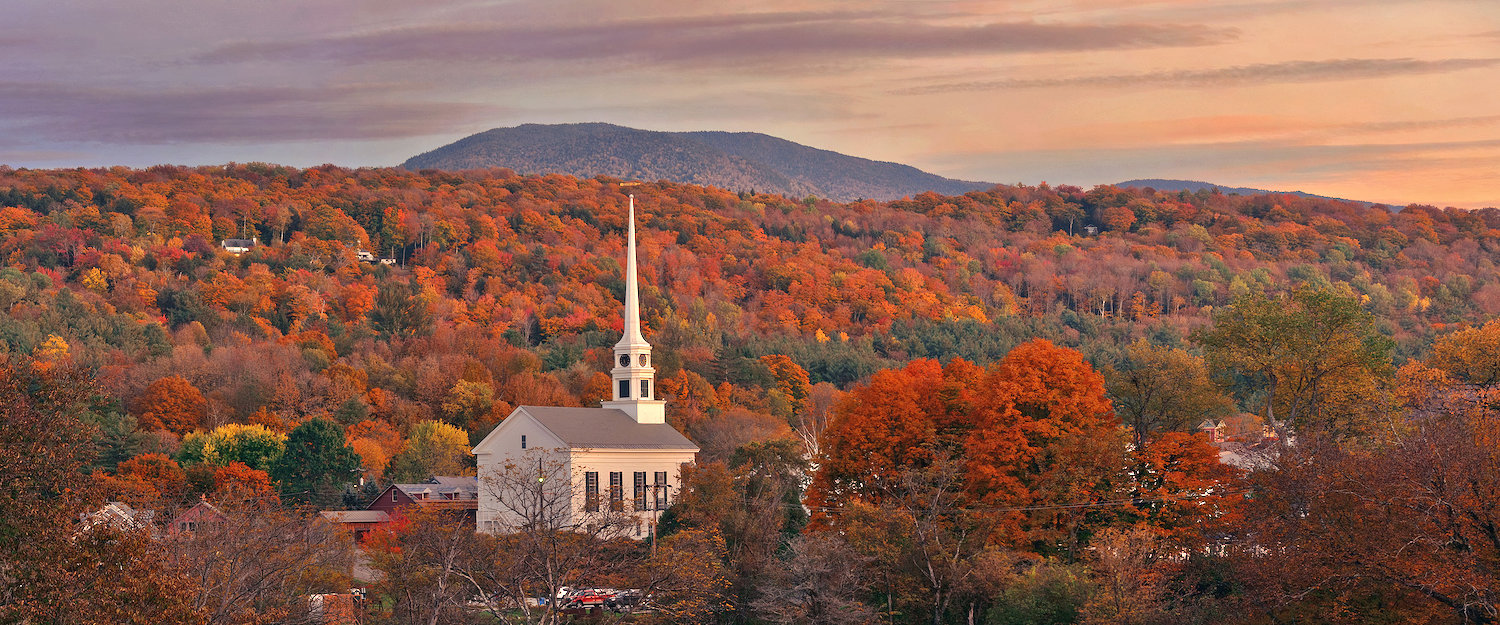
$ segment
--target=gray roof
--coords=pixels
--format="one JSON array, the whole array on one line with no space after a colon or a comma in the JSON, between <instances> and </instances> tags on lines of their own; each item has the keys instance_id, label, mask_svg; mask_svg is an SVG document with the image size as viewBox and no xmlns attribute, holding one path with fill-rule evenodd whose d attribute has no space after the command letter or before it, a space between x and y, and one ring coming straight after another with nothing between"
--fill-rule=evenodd
<instances>
[{"instance_id":1,"label":"gray roof","mask_svg":"<svg viewBox=\"0 0 1500 625\"><path fill-rule=\"evenodd\" d=\"M566 407L520 406L522 410L534 418L571 448L618 449L676 449L698 451L698 447L669 424L641 424L619 409Z\"/></svg>"},{"instance_id":2,"label":"gray roof","mask_svg":"<svg viewBox=\"0 0 1500 625\"><path fill-rule=\"evenodd\" d=\"M440 494L457 493L463 498L476 498L478 491L477 477L469 476L433 476L423 483L394 484L397 488L410 495L418 493Z\"/></svg>"},{"instance_id":3,"label":"gray roof","mask_svg":"<svg viewBox=\"0 0 1500 625\"><path fill-rule=\"evenodd\" d=\"M336 523L382 523L391 519L386 512L377 510L351 510L347 511L324 511L319 513L322 517Z\"/></svg>"}]
</instances>

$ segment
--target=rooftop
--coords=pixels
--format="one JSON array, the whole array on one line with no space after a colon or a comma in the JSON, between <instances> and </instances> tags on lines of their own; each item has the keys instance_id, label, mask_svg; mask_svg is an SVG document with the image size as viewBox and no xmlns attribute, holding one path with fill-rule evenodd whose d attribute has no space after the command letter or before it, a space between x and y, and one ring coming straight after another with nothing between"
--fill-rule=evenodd
<instances>
[{"instance_id":1,"label":"rooftop","mask_svg":"<svg viewBox=\"0 0 1500 625\"><path fill-rule=\"evenodd\" d=\"M616 449L674 449L698 451L698 447L669 424L639 424L622 410L605 408L520 406L519 410L524 411L571 448Z\"/></svg>"},{"instance_id":2,"label":"rooftop","mask_svg":"<svg viewBox=\"0 0 1500 625\"><path fill-rule=\"evenodd\" d=\"M426 494L430 498L466 499L477 498L478 488L477 476L432 476L424 483L397 484L393 485L408 495L414 497L419 494ZM454 495L451 497L434 497L434 495Z\"/></svg>"}]
</instances>

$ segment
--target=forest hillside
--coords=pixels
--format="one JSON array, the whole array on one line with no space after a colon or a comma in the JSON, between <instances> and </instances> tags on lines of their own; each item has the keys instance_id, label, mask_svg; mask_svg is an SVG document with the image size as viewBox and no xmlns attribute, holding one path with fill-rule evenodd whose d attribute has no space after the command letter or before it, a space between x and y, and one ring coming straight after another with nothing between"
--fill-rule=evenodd
<instances>
[{"instance_id":1,"label":"forest hillside","mask_svg":"<svg viewBox=\"0 0 1500 625\"><path fill-rule=\"evenodd\" d=\"M1335 611L1358 623L1396 612L1412 623L1494 613L1495 417L1500 381L1500 211L1380 207L1292 196L1019 185L849 204L662 182L622 187L620 179L522 175L501 169L455 172L234 164L223 166L0 171L0 474L31 481L0 494L11 579L58 579L58 544L77 562L132 563L109 600L164 622L257 622L267 605L295 614L309 593L344 591L351 545L311 512L366 506L386 484L476 473L469 449L518 405L593 406L610 395L611 347L620 336L627 193L635 194L643 319L669 421L702 448L662 521L662 557L596 536L575 544L592 559L568 585L652 588L701 622L797 622L806 582L834 579L830 598L854 621L949 622L1284 622ZM473 605L449 575L402 575L480 552L467 575L526 559L460 525L417 516L377 532L362 545L386 580L371 587L374 622L407 622L406 611L447 610L461 623ZM116 540L108 529L71 534L74 521L112 500L169 518L209 498L240 520L198 540ZM258 607L211 621L180 616L239 586L190 583L182 563L219 562L242 556L289 582L246 591ZM76 587L19 582L6 591L47 598ZM65 605L40 598L17 606Z\"/></svg>"}]
</instances>

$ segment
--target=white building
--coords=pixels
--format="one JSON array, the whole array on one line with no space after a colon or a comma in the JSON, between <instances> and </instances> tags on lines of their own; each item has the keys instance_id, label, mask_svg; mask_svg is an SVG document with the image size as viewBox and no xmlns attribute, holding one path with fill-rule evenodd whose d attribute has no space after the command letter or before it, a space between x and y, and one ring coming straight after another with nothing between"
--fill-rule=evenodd
<instances>
[{"instance_id":1,"label":"white building","mask_svg":"<svg viewBox=\"0 0 1500 625\"><path fill-rule=\"evenodd\" d=\"M623 337L615 346L615 367L611 370L613 399L596 408L519 406L472 450L477 460L480 488L477 522L479 531L509 531L544 516L548 525L561 529L572 526L581 527L595 521L624 525L625 535L643 536L659 513L668 506L680 489L680 466L693 462L699 448L665 421L665 401L655 399L654 370L650 365L651 347L641 334L635 251L633 196L630 202Z\"/></svg>"}]
</instances>

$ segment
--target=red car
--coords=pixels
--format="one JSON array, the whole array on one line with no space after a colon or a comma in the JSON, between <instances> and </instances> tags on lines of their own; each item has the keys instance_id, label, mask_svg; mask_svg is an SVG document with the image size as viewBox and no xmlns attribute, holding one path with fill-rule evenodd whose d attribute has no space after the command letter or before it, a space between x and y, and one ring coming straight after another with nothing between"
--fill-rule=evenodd
<instances>
[{"instance_id":1,"label":"red car","mask_svg":"<svg viewBox=\"0 0 1500 625\"><path fill-rule=\"evenodd\" d=\"M613 589L589 588L587 589L577 589L573 590L559 602L559 607L563 609L603 607L607 601L620 592Z\"/></svg>"}]
</instances>

